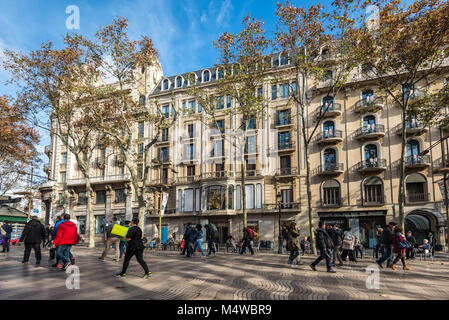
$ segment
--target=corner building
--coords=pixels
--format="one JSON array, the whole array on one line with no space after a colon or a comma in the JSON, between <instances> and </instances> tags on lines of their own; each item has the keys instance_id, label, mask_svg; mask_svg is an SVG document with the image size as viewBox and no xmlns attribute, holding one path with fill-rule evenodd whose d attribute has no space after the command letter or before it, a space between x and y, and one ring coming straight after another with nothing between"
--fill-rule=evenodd
<instances>
[{"instance_id":1,"label":"corner building","mask_svg":"<svg viewBox=\"0 0 449 320\"><path fill-rule=\"evenodd\" d=\"M312 166L312 194L315 228L319 221L338 223L345 227L351 227L366 247L374 246L376 229L398 219L398 195L401 134L401 111L365 77L362 68L354 70L346 90L333 97L325 95L326 81L317 86L309 97L308 120L311 129L321 107L328 109L322 118L310 150L310 162ZM203 114L201 105L187 94L189 74L194 73L197 84L213 89L215 80L222 76L222 69L215 67L169 77L164 77L160 64L142 69L139 84L132 94L139 98L141 105L157 99L166 117L173 117L173 108L186 111L180 113L174 126L166 130L151 149L149 159L159 160L150 164L150 173L145 185L153 191L164 185L170 197L162 221L162 242L174 231L180 239L188 222L217 225L221 245L231 234L237 239L242 238L243 220L241 199L240 168L238 153L227 139L222 138L220 132L237 128L241 120L217 113L218 127L213 130L198 118ZM295 220L301 229L301 236L308 236L307 199L305 181L305 162L297 106L289 97L289 91L296 87L295 79L286 76L290 67L288 56L273 54L271 58L272 68L267 74L267 80L257 91L265 97L265 112L259 120L250 123L245 153L246 177L246 206L248 214L248 225L254 229L261 248L278 248L279 222L284 226ZM407 149L405 187L406 191L405 216L406 229L413 231L419 243L431 230L436 235L439 244L444 244L445 212L442 201L444 191L438 182L449 168L447 139L424 156L419 154L449 133L447 128L423 127L417 119L409 117L406 129ZM46 151L50 163L44 167L50 180L41 186L42 199L46 205L48 222L65 210L78 219L80 232L86 232L86 207L85 184L72 155L68 154L61 142L54 135ZM122 220L138 214L138 206L128 175L118 152L105 147L98 150L98 156L92 166L91 182L95 189L94 204L97 240L101 240L103 218L115 216ZM146 217L145 233L149 239L158 235L159 220L160 192L153 192ZM155 134L150 123L140 122L135 124L135 141L137 150L142 139L149 139ZM226 96L220 98L219 109L233 108L235 101ZM420 92L418 85L412 92L417 97ZM278 201L284 204L278 211Z\"/></svg>"}]
</instances>

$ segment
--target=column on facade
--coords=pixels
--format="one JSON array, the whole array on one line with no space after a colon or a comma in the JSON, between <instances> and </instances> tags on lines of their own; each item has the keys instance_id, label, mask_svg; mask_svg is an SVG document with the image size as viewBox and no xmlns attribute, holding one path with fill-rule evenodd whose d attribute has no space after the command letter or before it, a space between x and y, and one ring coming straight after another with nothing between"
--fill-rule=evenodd
<instances>
[{"instance_id":1,"label":"column on facade","mask_svg":"<svg viewBox=\"0 0 449 320\"><path fill-rule=\"evenodd\" d=\"M112 221L110 220L112 217L112 186L110 185L106 185L106 196L105 213L105 217L108 221Z\"/></svg>"}]
</instances>

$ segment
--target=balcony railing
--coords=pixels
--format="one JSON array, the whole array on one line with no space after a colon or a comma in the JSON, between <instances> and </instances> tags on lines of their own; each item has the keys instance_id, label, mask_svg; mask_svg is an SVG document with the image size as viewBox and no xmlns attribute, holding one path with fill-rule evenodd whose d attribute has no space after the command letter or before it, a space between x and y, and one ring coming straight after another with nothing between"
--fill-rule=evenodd
<instances>
[{"instance_id":1,"label":"balcony railing","mask_svg":"<svg viewBox=\"0 0 449 320\"><path fill-rule=\"evenodd\" d=\"M100 168L104 168L105 166L105 164L106 162L104 157L97 157L95 162L97 167Z\"/></svg>"},{"instance_id":2,"label":"balcony railing","mask_svg":"<svg viewBox=\"0 0 449 320\"><path fill-rule=\"evenodd\" d=\"M327 130L329 131L325 131L318 133L317 138L316 138L318 143L321 143L338 141L342 140L342 131L340 130Z\"/></svg>"},{"instance_id":3,"label":"balcony railing","mask_svg":"<svg viewBox=\"0 0 449 320\"><path fill-rule=\"evenodd\" d=\"M325 117L329 116L333 116L341 114L342 110L341 104L339 103L334 102L332 103L327 103L317 108L316 112L318 113L316 114L321 114Z\"/></svg>"},{"instance_id":4,"label":"balcony railing","mask_svg":"<svg viewBox=\"0 0 449 320\"><path fill-rule=\"evenodd\" d=\"M385 159L375 158L372 158L359 162L357 166L357 170L362 171L384 170L386 169L386 161Z\"/></svg>"},{"instance_id":5,"label":"balcony railing","mask_svg":"<svg viewBox=\"0 0 449 320\"><path fill-rule=\"evenodd\" d=\"M115 160L115 164L120 167L124 166L125 158L125 156L123 155L116 155Z\"/></svg>"},{"instance_id":6,"label":"balcony railing","mask_svg":"<svg viewBox=\"0 0 449 320\"><path fill-rule=\"evenodd\" d=\"M406 196L407 203L415 203L428 202L430 198L430 194L428 193L407 193L407 198Z\"/></svg>"},{"instance_id":7,"label":"balcony railing","mask_svg":"<svg viewBox=\"0 0 449 320\"><path fill-rule=\"evenodd\" d=\"M279 142L278 146L278 150L286 150L295 149L295 142L293 141L286 141L282 142Z\"/></svg>"},{"instance_id":8,"label":"balcony railing","mask_svg":"<svg viewBox=\"0 0 449 320\"><path fill-rule=\"evenodd\" d=\"M166 177L168 178L158 178L150 180L150 181L149 185L153 186L160 185L172 185L174 182L174 180L170 178Z\"/></svg>"},{"instance_id":9,"label":"balcony railing","mask_svg":"<svg viewBox=\"0 0 449 320\"><path fill-rule=\"evenodd\" d=\"M340 173L344 171L344 167L343 163L326 163L328 164L320 165L318 168L318 173L321 174L325 174Z\"/></svg>"},{"instance_id":10,"label":"balcony railing","mask_svg":"<svg viewBox=\"0 0 449 320\"><path fill-rule=\"evenodd\" d=\"M281 116L278 114L276 114L275 122L275 126L289 126L293 123L291 121L291 117L290 115L286 116Z\"/></svg>"},{"instance_id":11,"label":"balcony railing","mask_svg":"<svg viewBox=\"0 0 449 320\"><path fill-rule=\"evenodd\" d=\"M194 183L200 181L201 177L200 175L195 175L197 176L190 176L178 177L177 179L177 183L181 184L184 183Z\"/></svg>"},{"instance_id":12,"label":"balcony railing","mask_svg":"<svg viewBox=\"0 0 449 320\"><path fill-rule=\"evenodd\" d=\"M421 165L430 165L430 156L428 155L421 156L419 155L412 155L414 156L410 156L406 157L405 162L405 164L408 166Z\"/></svg>"},{"instance_id":13,"label":"balcony railing","mask_svg":"<svg viewBox=\"0 0 449 320\"><path fill-rule=\"evenodd\" d=\"M425 128L421 121L415 120L408 120L404 122L405 126L405 130L406 134L413 134L422 132L427 130L426 126ZM402 133L402 125L400 124L396 127L397 133L397 134L401 135Z\"/></svg>"},{"instance_id":14,"label":"balcony railing","mask_svg":"<svg viewBox=\"0 0 449 320\"><path fill-rule=\"evenodd\" d=\"M170 137L168 136L170 135L160 135L157 140L158 143L169 142Z\"/></svg>"},{"instance_id":15,"label":"balcony railing","mask_svg":"<svg viewBox=\"0 0 449 320\"><path fill-rule=\"evenodd\" d=\"M203 178L201 179L223 179L234 178L235 176L234 172L228 171L218 171L214 172L204 172L201 177Z\"/></svg>"},{"instance_id":16,"label":"balcony railing","mask_svg":"<svg viewBox=\"0 0 449 320\"><path fill-rule=\"evenodd\" d=\"M250 147L246 146L244 152L245 155L251 154L255 154L258 153L258 147L259 146L255 145Z\"/></svg>"},{"instance_id":17,"label":"balcony railing","mask_svg":"<svg viewBox=\"0 0 449 320\"><path fill-rule=\"evenodd\" d=\"M363 199L363 206L377 206L384 205L385 203L384 197L380 195L379 195L372 198L367 199Z\"/></svg>"},{"instance_id":18,"label":"balcony railing","mask_svg":"<svg viewBox=\"0 0 449 320\"><path fill-rule=\"evenodd\" d=\"M301 207L301 203L299 202L285 202L281 203L281 212L285 210L299 210ZM264 204L263 207L264 210L271 211L279 211L279 204Z\"/></svg>"},{"instance_id":19,"label":"balcony railing","mask_svg":"<svg viewBox=\"0 0 449 320\"><path fill-rule=\"evenodd\" d=\"M122 174L124 175L102 176L94 177L90 177L90 183L93 184L103 183L120 182L130 181L130 175L128 174ZM85 178L80 178L76 179L68 179L67 181L67 185L83 185L87 182L85 182Z\"/></svg>"},{"instance_id":20,"label":"balcony railing","mask_svg":"<svg viewBox=\"0 0 449 320\"><path fill-rule=\"evenodd\" d=\"M323 199L322 206L325 207L340 207L341 205L341 198L339 197L335 198L327 199Z\"/></svg>"},{"instance_id":21,"label":"balcony railing","mask_svg":"<svg viewBox=\"0 0 449 320\"><path fill-rule=\"evenodd\" d=\"M296 167L291 167L293 168L281 168L277 169L276 174L276 176L286 176L297 175L298 173L298 171Z\"/></svg>"},{"instance_id":22,"label":"balcony railing","mask_svg":"<svg viewBox=\"0 0 449 320\"><path fill-rule=\"evenodd\" d=\"M260 170L245 170L245 176L248 177L260 176L262 173L262 171ZM241 178L241 173L239 170L235 175L236 178Z\"/></svg>"},{"instance_id":23,"label":"balcony railing","mask_svg":"<svg viewBox=\"0 0 449 320\"><path fill-rule=\"evenodd\" d=\"M356 103L355 108L355 112L361 113L370 112L376 112L382 109L384 105L384 100L382 97L370 98L364 99L361 100Z\"/></svg>"},{"instance_id":24,"label":"balcony railing","mask_svg":"<svg viewBox=\"0 0 449 320\"><path fill-rule=\"evenodd\" d=\"M185 154L187 155L183 155L182 160L185 161L197 161L198 159L197 155L195 154Z\"/></svg>"},{"instance_id":25,"label":"balcony railing","mask_svg":"<svg viewBox=\"0 0 449 320\"><path fill-rule=\"evenodd\" d=\"M365 125L357 130L356 133L356 137L359 138L375 137L384 136L385 134L385 127L384 125L376 124L371 124L369 125Z\"/></svg>"}]
</instances>

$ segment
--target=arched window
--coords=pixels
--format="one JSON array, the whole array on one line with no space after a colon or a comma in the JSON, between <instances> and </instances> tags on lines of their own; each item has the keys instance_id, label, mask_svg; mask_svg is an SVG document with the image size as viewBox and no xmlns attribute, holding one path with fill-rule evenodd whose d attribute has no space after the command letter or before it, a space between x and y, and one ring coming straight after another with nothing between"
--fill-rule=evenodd
<instances>
[{"instance_id":1,"label":"arched window","mask_svg":"<svg viewBox=\"0 0 449 320\"><path fill-rule=\"evenodd\" d=\"M373 144L369 144L364 147L364 159L367 167L377 166L378 158L378 149L377 145Z\"/></svg>"},{"instance_id":2,"label":"arched window","mask_svg":"<svg viewBox=\"0 0 449 320\"><path fill-rule=\"evenodd\" d=\"M224 186L211 186L206 189L207 197L207 210L225 210L226 208L226 191Z\"/></svg>"},{"instance_id":3,"label":"arched window","mask_svg":"<svg viewBox=\"0 0 449 320\"><path fill-rule=\"evenodd\" d=\"M365 103L370 103L374 101L374 91L370 89L368 89L363 91L362 92L362 99L363 99Z\"/></svg>"},{"instance_id":4,"label":"arched window","mask_svg":"<svg viewBox=\"0 0 449 320\"><path fill-rule=\"evenodd\" d=\"M203 77L203 82L209 82L210 80L210 73L207 69L205 72L204 70Z\"/></svg>"},{"instance_id":5,"label":"arched window","mask_svg":"<svg viewBox=\"0 0 449 320\"><path fill-rule=\"evenodd\" d=\"M164 91L169 89L169 81L170 80L166 79L164 80L163 81L163 89Z\"/></svg>"},{"instance_id":6,"label":"arched window","mask_svg":"<svg viewBox=\"0 0 449 320\"><path fill-rule=\"evenodd\" d=\"M414 129L419 127L420 123L416 115L412 114L411 114L407 116L406 123L406 129Z\"/></svg>"},{"instance_id":7,"label":"arched window","mask_svg":"<svg viewBox=\"0 0 449 320\"><path fill-rule=\"evenodd\" d=\"M379 177L373 176L365 179L363 183L363 202L365 205L374 204L380 204L384 203L383 186L383 182Z\"/></svg>"},{"instance_id":8,"label":"arched window","mask_svg":"<svg viewBox=\"0 0 449 320\"><path fill-rule=\"evenodd\" d=\"M323 137L326 138L330 138L334 137L335 125L333 121L328 121L323 124Z\"/></svg>"},{"instance_id":9,"label":"arched window","mask_svg":"<svg viewBox=\"0 0 449 320\"><path fill-rule=\"evenodd\" d=\"M324 151L323 157L325 169L326 171L330 171L335 169L337 158L336 150L331 148L329 148Z\"/></svg>"},{"instance_id":10,"label":"arched window","mask_svg":"<svg viewBox=\"0 0 449 320\"><path fill-rule=\"evenodd\" d=\"M282 55L281 53L280 60L280 65L283 66L288 64L288 62L289 58L287 53L283 53Z\"/></svg>"},{"instance_id":11,"label":"arched window","mask_svg":"<svg viewBox=\"0 0 449 320\"><path fill-rule=\"evenodd\" d=\"M363 118L363 128L362 126L363 133L370 133L375 132L376 126L376 119L374 115L368 115Z\"/></svg>"},{"instance_id":12,"label":"arched window","mask_svg":"<svg viewBox=\"0 0 449 320\"><path fill-rule=\"evenodd\" d=\"M182 87L183 83L183 78L180 76L178 76L176 80L176 87L178 88Z\"/></svg>"},{"instance_id":13,"label":"arched window","mask_svg":"<svg viewBox=\"0 0 449 320\"><path fill-rule=\"evenodd\" d=\"M418 141L416 140L410 140L406 145L406 163L408 164L412 164L419 163L420 153L420 145Z\"/></svg>"},{"instance_id":14,"label":"arched window","mask_svg":"<svg viewBox=\"0 0 449 320\"><path fill-rule=\"evenodd\" d=\"M323 98L323 112L330 111L334 109L334 98L331 96L327 96Z\"/></svg>"},{"instance_id":15,"label":"arched window","mask_svg":"<svg viewBox=\"0 0 449 320\"><path fill-rule=\"evenodd\" d=\"M410 203L428 201L429 197L427 191L427 180L423 175L416 173L407 176L405 180L407 197L407 202L412 202Z\"/></svg>"},{"instance_id":16,"label":"arched window","mask_svg":"<svg viewBox=\"0 0 449 320\"><path fill-rule=\"evenodd\" d=\"M338 181L334 180L328 180L322 183L322 196L323 206L337 206L341 204L341 196L340 185Z\"/></svg>"}]
</instances>

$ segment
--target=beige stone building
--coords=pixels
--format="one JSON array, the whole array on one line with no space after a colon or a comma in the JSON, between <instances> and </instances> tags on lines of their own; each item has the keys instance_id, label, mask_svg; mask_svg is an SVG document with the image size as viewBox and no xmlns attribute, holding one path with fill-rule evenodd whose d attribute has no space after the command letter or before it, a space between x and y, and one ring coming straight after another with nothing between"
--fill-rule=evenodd
<instances>
[{"instance_id":1,"label":"beige stone building","mask_svg":"<svg viewBox=\"0 0 449 320\"><path fill-rule=\"evenodd\" d=\"M334 97L326 97L316 89L311 96L308 112L309 123L312 124L320 107L328 107L311 147L313 209L315 225L321 220L352 228L366 248L374 245L376 228L383 226L389 221L398 219L397 196L399 181L401 111L366 79L360 70L355 70L350 81L358 84L356 89L349 85L347 90ZM164 77L160 65L142 71L142 85L135 93L143 104L157 98L167 118L173 116L172 109L187 110L177 118L175 126L167 130L151 150L149 158L160 160L150 166L151 174L145 183L148 187L169 186L169 200L162 222L162 240L175 231L180 238L186 222L217 225L222 244L230 234L239 240L243 226L238 152L227 139L222 139L219 129L230 133L237 128L240 119L217 115L218 127L214 131L198 118L202 115L201 105L187 94L187 74ZM307 201L305 183L305 164L296 106L289 98L289 90L295 87L294 80L286 78L274 84L270 80L290 67L287 56L272 55L272 69L267 76L267 81L258 91L266 99L265 112L258 120L251 123L245 153L247 176L245 189L249 226L255 229L261 247L277 248L279 226L297 220L303 235L308 235ZM430 147L448 132L443 128L423 127L416 119L410 118L407 125L406 194L406 229L414 231L419 241L430 231L436 233L440 244L444 243L445 212L442 203L442 191L438 183L444 171L449 169L447 140L431 149L427 155L421 156L421 152ZM50 160L47 169L50 180L41 186L49 220L65 210L79 220L81 233L85 229L86 214L84 182L78 172L73 158L53 136L51 145L45 148ZM100 240L104 216L116 215L124 219L137 214L138 208L129 179L119 155L106 148L98 151L98 159L92 169L96 173L91 180L95 191L94 208L96 219L96 231ZM153 202L155 208L148 208L144 231L150 239L158 234L160 196L157 194ZM213 89L214 83L223 73L219 68L215 67L193 72L199 84ZM151 124L136 122L136 148L140 139L149 139L153 134ZM235 102L226 96L220 98L220 109L232 108ZM279 213L277 204L280 200L284 204ZM413 93L419 95L419 87Z\"/></svg>"}]
</instances>

